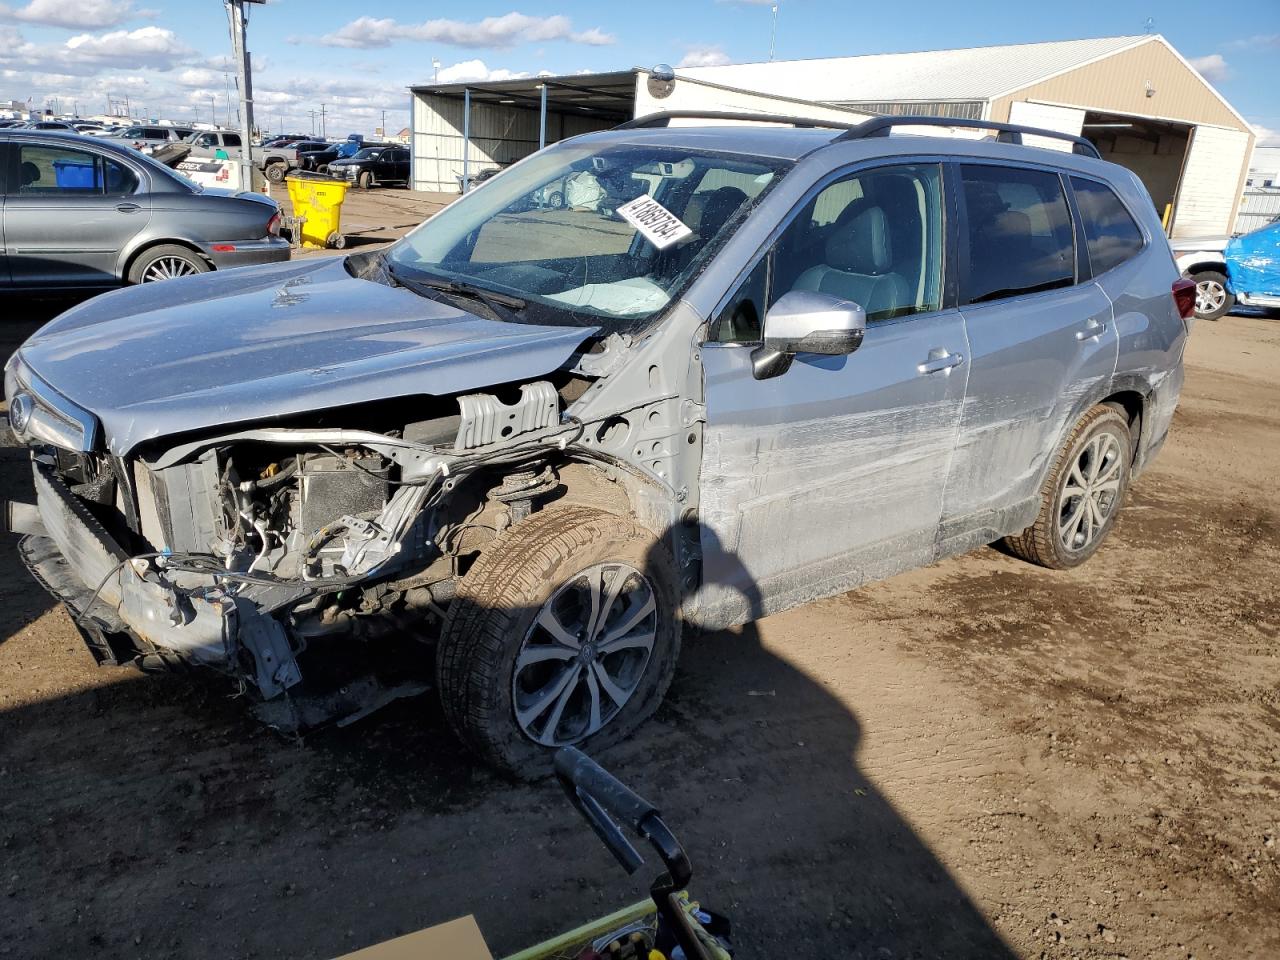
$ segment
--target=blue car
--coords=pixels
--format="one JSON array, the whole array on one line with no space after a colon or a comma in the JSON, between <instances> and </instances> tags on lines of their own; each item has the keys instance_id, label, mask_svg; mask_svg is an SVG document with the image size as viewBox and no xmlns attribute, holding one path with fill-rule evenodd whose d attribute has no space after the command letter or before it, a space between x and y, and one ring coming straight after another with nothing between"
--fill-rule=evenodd
<instances>
[{"instance_id":1,"label":"blue car","mask_svg":"<svg viewBox=\"0 0 1280 960\"><path fill-rule=\"evenodd\" d=\"M1232 239L1225 250L1229 292L1240 305L1269 308L1280 308L1280 219L1255 231Z\"/></svg>"}]
</instances>

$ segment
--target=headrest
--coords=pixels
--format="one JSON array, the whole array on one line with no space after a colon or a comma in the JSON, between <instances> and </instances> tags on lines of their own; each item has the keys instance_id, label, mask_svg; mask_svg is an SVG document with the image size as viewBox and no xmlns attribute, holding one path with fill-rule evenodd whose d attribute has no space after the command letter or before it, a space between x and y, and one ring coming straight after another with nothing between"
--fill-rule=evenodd
<instances>
[{"instance_id":1,"label":"headrest","mask_svg":"<svg viewBox=\"0 0 1280 960\"><path fill-rule=\"evenodd\" d=\"M868 206L851 219L847 224L838 227L826 243L825 260L828 265L841 271L865 275L878 275L888 272L892 265L892 250L887 217L880 206Z\"/></svg>"},{"instance_id":2,"label":"headrest","mask_svg":"<svg viewBox=\"0 0 1280 960\"><path fill-rule=\"evenodd\" d=\"M747 194L737 187L725 186L716 189L707 194L703 201L698 223L698 233L704 239L711 239L748 199Z\"/></svg>"},{"instance_id":3,"label":"headrest","mask_svg":"<svg viewBox=\"0 0 1280 960\"><path fill-rule=\"evenodd\" d=\"M21 164L21 185L26 186L41 180L41 173L39 167L30 161L26 161Z\"/></svg>"}]
</instances>

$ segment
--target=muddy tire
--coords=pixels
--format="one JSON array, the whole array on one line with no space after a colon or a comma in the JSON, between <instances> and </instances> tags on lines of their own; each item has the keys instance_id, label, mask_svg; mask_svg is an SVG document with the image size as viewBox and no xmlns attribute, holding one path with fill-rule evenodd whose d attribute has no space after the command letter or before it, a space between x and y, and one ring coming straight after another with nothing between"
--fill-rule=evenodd
<instances>
[{"instance_id":1,"label":"muddy tire","mask_svg":"<svg viewBox=\"0 0 1280 960\"><path fill-rule=\"evenodd\" d=\"M1219 271L1200 271L1190 277L1196 284L1196 317L1203 320L1216 321L1230 311L1235 303L1235 298L1228 289L1228 278Z\"/></svg>"},{"instance_id":2,"label":"muddy tire","mask_svg":"<svg viewBox=\"0 0 1280 960\"><path fill-rule=\"evenodd\" d=\"M545 509L515 525L487 548L461 581L442 630L437 659L437 682L445 719L464 744L497 769L534 780L550 773L552 747L568 743L595 752L629 735L656 710L671 682L680 644L675 566L668 551L651 532L621 517L590 508L572 506Z\"/></svg>"},{"instance_id":3,"label":"muddy tire","mask_svg":"<svg viewBox=\"0 0 1280 960\"><path fill-rule=\"evenodd\" d=\"M1004 545L1017 557L1053 569L1076 567L1094 554L1110 531L1125 497L1129 481L1133 444L1126 416L1111 405L1099 405L1090 409L1079 421L1056 456L1041 489L1041 506L1036 521L1019 535L1004 539Z\"/></svg>"},{"instance_id":4,"label":"muddy tire","mask_svg":"<svg viewBox=\"0 0 1280 960\"><path fill-rule=\"evenodd\" d=\"M273 183L281 183L285 181L288 173L288 169L287 165L281 162L274 162L267 165L264 171L265 178Z\"/></svg>"}]
</instances>

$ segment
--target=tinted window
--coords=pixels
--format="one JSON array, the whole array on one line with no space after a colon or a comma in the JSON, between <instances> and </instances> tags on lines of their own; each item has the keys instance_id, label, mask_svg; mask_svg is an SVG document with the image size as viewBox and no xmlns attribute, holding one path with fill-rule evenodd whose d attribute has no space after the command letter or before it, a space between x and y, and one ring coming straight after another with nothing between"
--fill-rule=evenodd
<instances>
[{"instance_id":1,"label":"tinted window","mask_svg":"<svg viewBox=\"0 0 1280 960\"><path fill-rule=\"evenodd\" d=\"M1072 224L1060 178L1054 173L1025 169L977 165L961 167L968 223L969 267L964 302L979 302L1070 285L1075 282L1074 237Z\"/></svg>"},{"instance_id":2,"label":"tinted window","mask_svg":"<svg viewBox=\"0 0 1280 960\"><path fill-rule=\"evenodd\" d=\"M225 146L232 147L240 147L242 143L240 136L237 134L229 133L223 135L223 141Z\"/></svg>"},{"instance_id":3,"label":"tinted window","mask_svg":"<svg viewBox=\"0 0 1280 960\"><path fill-rule=\"evenodd\" d=\"M165 140L169 139L169 135L168 131L162 128L145 128L143 136L147 139L152 139Z\"/></svg>"},{"instance_id":4,"label":"tinted window","mask_svg":"<svg viewBox=\"0 0 1280 960\"><path fill-rule=\"evenodd\" d=\"M1091 265L1095 275L1108 271L1138 253L1143 247L1143 236L1138 226L1121 201L1109 187L1096 181L1073 178L1072 183L1086 238Z\"/></svg>"},{"instance_id":5,"label":"tinted window","mask_svg":"<svg viewBox=\"0 0 1280 960\"><path fill-rule=\"evenodd\" d=\"M132 171L115 161L84 151L59 147L23 144L20 148L20 176L18 193L22 195L77 195L128 194L136 190L138 182Z\"/></svg>"},{"instance_id":6,"label":"tinted window","mask_svg":"<svg viewBox=\"0 0 1280 960\"><path fill-rule=\"evenodd\" d=\"M833 183L806 205L780 238L774 256L773 280L769 300L771 304L789 290L808 290L826 293L860 303L871 321L936 310L940 308L943 236L941 174L938 165L908 165L870 170Z\"/></svg>"}]
</instances>

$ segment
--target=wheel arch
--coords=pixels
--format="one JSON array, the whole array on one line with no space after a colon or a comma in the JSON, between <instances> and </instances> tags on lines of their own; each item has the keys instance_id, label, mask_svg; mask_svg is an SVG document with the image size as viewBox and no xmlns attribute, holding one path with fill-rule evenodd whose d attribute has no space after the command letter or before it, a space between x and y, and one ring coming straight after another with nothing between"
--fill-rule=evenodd
<instances>
[{"instance_id":1,"label":"wheel arch","mask_svg":"<svg viewBox=\"0 0 1280 960\"><path fill-rule=\"evenodd\" d=\"M159 246L180 246L192 251L208 264L210 271L217 270L216 264L207 254L191 241L179 238L161 237L157 238L149 238L127 253L120 269L121 282L129 283L129 275L139 258L143 256L146 252Z\"/></svg>"}]
</instances>

